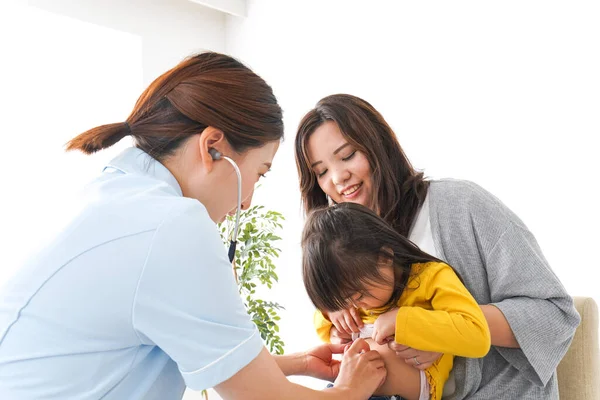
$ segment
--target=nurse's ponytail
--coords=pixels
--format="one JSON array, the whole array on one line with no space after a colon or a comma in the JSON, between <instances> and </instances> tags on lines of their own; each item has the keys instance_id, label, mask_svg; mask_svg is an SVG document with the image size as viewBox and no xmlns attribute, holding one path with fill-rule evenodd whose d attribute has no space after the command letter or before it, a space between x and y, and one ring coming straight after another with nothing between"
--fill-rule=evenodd
<instances>
[{"instance_id":1,"label":"nurse's ponytail","mask_svg":"<svg viewBox=\"0 0 600 400\"><path fill-rule=\"evenodd\" d=\"M82 133L68 142L66 150L78 150L90 154L113 145L126 136L132 136L135 145L159 161L171 154L191 135L198 134L210 126L222 131L233 149L239 153L283 138L282 111L269 85L260 77L239 61L227 55L211 52L204 52L188 58L156 79L141 95L127 121L99 126Z\"/></svg>"},{"instance_id":2,"label":"nurse's ponytail","mask_svg":"<svg viewBox=\"0 0 600 400\"><path fill-rule=\"evenodd\" d=\"M91 154L102 149L110 147L119 141L124 137L132 133L127 122L122 123L115 123L99 126L91 129L81 134L69 141L66 147L66 151L75 150L79 150L87 154Z\"/></svg>"}]
</instances>

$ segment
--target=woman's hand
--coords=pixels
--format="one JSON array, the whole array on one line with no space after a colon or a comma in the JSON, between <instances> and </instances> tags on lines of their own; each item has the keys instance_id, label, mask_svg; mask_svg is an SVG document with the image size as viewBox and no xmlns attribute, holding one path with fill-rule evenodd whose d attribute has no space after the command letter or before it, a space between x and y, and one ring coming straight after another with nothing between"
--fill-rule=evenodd
<instances>
[{"instance_id":1,"label":"woman's hand","mask_svg":"<svg viewBox=\"0 0 600 400\"><path fill-rule=\"evenodd\" d=\"M333 344L346 344L351 342L352 338L351 334L348 334L344 332L341 332L334 327L336 326L332 326L330 332L330 342Z\"/></svg>"},{"instance_id":2,"label":"woman's hand","mask_svg":"<svg viewBox=\"0 0 600 400\"><path fill-rule=\"evenodd\" d=\"M417 350L407 346L395 342L395 341L391 341L387 344L389 348L396 352L396 355L404 360L408 364L419 370L424 370L428 368L443 355L442 353L423 351Z\"/></svg>"},{"instance_id":3,"label":"woman's hand","mask_svg":"<svg viewBox=\"0 0 600 400\"><path fill-rule=\"evenodd\" d=\"M363 323L356 308L350 307L349 309L332 312L327 312L326 316L332 323L339 332L344 333L351 336L352 332L358 333L363 326Z\"/></svg>"},{"instance_id":4,"label":"woman's hand","mask_svg":"<svg viewBox=\"0 0 600 400\"><path fill-rule=\"evenodd\" d=\"M395 308L382 314L375 320L374 324L374 328L372 338L377 344L381 345L389 342L394 340L396 323L396 317L398 313L398 308Z\"/></svg>"},{"instance_id":5,"label":"woman's hand","mask_svg":"<svg viewBox=\"0 0 600 400\"><path fill-rule=\"evenodd\" d=\"M333 359L333 354L342 354L346 346L345 344L325 344L309 350L305 353L306 361L305 374L320 379L327 380L333 382L337 377L342 363L338 360Z\"/></svg>"},{"instance_id":6,"label":"woman's hand","mask_svg":"<svg viewBox=\"0 0 600 400\"><path fill-rule=\"evenodd\" d=\"M358 395L355 398L369 398L373 393L385 380L387 374L383 360L378 352L370 349L369 345L362 339L358 339L352 343L346 346L339 374L334 384L335 388L345 389L350 393Z\"/></svg>"}]
</instances>

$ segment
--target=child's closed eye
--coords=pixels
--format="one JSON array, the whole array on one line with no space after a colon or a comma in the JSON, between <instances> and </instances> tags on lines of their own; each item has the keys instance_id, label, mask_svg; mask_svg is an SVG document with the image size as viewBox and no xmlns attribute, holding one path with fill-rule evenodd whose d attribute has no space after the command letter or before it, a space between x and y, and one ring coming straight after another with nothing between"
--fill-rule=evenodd
<instances>
[{"instance_id":1,"label":"child's closed eye","mask_svg":"<svg viewBox=\"0 0 600 400\"><path fill-rule=\"evenodd\" d=\"M361 293L360 293L354 297L351 298L352 305L356 308L360 308L358 304L360 302L364 299L364 295Z\"/></svg>"}]
</instances>

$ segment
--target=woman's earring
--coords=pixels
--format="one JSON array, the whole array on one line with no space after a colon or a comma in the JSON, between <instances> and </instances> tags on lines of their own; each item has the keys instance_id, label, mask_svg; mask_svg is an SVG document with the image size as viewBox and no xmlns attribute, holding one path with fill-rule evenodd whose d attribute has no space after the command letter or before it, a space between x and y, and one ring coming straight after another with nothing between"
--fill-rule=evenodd
<instances>
[{"instance_id":1,"label":"woman's earring","mask_svg":"<svg viewBox=\"0 0 600 400\"><path fill-rule=\"evenodd\" d=\"M335 203L331 198L329 195L326 195L327 202L329 206L331 206L335 204Z\"/></svg>"}]
</instances>

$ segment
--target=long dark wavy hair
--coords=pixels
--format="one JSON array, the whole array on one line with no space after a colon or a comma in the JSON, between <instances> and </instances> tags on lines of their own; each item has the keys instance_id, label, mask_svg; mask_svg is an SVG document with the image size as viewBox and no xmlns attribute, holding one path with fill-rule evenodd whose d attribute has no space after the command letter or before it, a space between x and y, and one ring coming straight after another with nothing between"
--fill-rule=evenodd
<instances>
[{"instance_id":1,"label":"long dark wavy hair","mask_svg":"<svg viewBox=\"0 0 600 400\"><path fill-rule=\"evenodd\" d=\"M321 99L314 109L310 110L300 122L295 140L295 155L299 178L303 206L306 213L316 208L328 205L326 196L319 186L315 173L310 166L307 149L309 138L319 126L328 121L335 122L345 138L354 148L362 152L369 161L375 192L372 201L381 217L394 227L400 234L407 236L419 208L425 199L429 183L425 179L423 173L416 171L404 153L393 131L380 113L368 102L358 97L346 94L335 94Z\"/></svg>"},{"instance_id":2,"label":"long dark wavy hair","mask_svg":"<svg viewBox=\"0 0 600 400\"><path fill-rule=\"evenodd\" d=\"M315 209L308 216L302 235L302 267L304 284L309 297L314 305L320 310L335 311L348 308L351 304L350 297L357 293L366 294L365 285L377 284L390 285L377 267L382 262L391 261L394 269L393 295L385 306L390 307L396 304L403 292L411 274L412 265L416 263L443 262L419 249L416 245L400 234L370 209L358 204L347 202L328 207Z\"/></svg>"}]
</instances>

